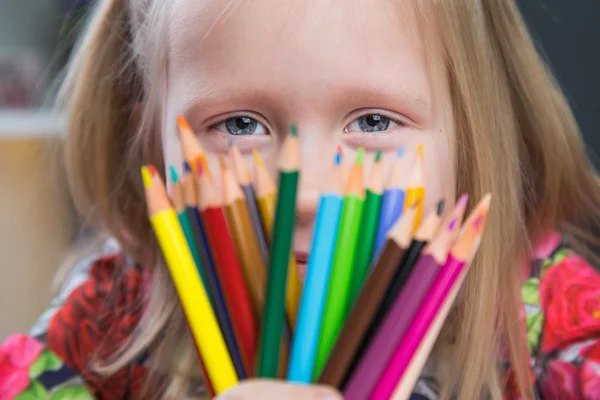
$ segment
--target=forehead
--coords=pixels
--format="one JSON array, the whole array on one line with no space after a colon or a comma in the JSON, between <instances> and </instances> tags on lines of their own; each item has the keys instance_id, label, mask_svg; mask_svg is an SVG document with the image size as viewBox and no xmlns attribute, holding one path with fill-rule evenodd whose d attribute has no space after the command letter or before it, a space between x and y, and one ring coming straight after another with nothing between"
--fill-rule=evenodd
<instances>
[{"instance_id":1,"label":"forehead","mask_svg":"<svg viewBox=\"0 0 600 400\"><path fill-rule=\"evenodd\" d=\"M183 90L197 91L200 84L207 92L211 87L222 86L225 81L237 90L252 88L279 90L310 87L314 96L320 95L319 90L352 87L361 84L375 90L399 90L419 101L429 103L431 95L425 69L422 45L408 0L254 0L226 1L222 0L188 1L179 0L172 3L169 21L169 81Z\"/></svg>"}]
</instances>

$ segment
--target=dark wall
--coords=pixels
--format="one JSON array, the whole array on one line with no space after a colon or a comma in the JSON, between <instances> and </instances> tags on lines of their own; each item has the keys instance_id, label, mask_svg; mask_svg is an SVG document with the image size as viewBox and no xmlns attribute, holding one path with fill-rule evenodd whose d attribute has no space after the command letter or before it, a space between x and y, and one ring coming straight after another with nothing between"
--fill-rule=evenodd
<instances>
[{"instance_id":1,"label":"dark wall","mask_svg":"<svg viewBox=\"0 0 600 400\"><path fill-rule=\"evenodd\" d=\"M543 55L551 66L571 104L589 147L591 159L600 167L600 9L600 0L519 0L518 3L528 23L531 32Z\"/></svg>"}]
</instances>

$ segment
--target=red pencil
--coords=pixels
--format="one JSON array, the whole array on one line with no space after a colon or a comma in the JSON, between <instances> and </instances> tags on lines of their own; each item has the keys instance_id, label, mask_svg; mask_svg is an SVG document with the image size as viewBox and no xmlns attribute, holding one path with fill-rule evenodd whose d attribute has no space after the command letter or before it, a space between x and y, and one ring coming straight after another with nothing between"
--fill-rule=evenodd
<instances>
[{"instance_id":1,"label":"red pencil","mask_svg":"<svg viewBox=\"0 0 600 400\"><path fill-rule=\"evenodd\" d=\"M221 200L217 194L214 186L204 172L202 166L199 162L197 166L198 178L198 203L217 270L224 294L239 348L240 348L244 365L249 377L251 376L255 363L258 339L258 323L245 283L236 251L227 223Z\"/></svg>"}]
</instances>

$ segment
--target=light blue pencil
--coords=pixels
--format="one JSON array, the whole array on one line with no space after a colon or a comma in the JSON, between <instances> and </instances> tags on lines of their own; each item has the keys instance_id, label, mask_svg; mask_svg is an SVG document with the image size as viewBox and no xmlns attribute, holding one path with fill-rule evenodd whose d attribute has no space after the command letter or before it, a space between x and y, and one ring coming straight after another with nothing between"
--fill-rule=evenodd
<instances>
[{"instance_id":1,"label":"light blue pencil","mask_svg":"<svg viewBox=\"0 0 600 400\"><path fill-rule=\"evenodd\" d=\"M376 260L386 241L388 232L397 221L402 214L405 207L405 200L407 187L408 173L406 159L404 152L404 148L401 147L397 153L397 160L389 180L384 190L378 225L373 254Z\"/></svg>"},{"instance_id":2,"label":"light blue pencil","mask_svg":"<svg viewBox=\"0 0 600 400\"><path fill-rule=\"evenodd\" d=\"M333 177L336 188L321 197L315 225L315 230L307 268L307 274L299 308L295 335L292 345L288 373L288 380L293 382L307 384L311 383L314 369L322 321L329 284L331 270L337 237L343 200L341 194L342 184L341 153L337 151Z\"/></svg>"}]
</instances>

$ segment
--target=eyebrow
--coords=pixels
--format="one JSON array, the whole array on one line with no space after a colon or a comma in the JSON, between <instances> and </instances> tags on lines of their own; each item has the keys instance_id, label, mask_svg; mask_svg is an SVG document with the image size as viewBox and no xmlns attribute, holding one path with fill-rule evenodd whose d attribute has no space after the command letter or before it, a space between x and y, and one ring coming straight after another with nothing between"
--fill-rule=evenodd
<instances>
[{"instance_id":1,"label":"eyebrow","mask_svg":"<svg viewBox=\"0 0 600 400\"><path fill-rule=\"evenodd\" d=\"M393 90L389 88L383 89L366 85L339 85L331 90L332 96L337 96L336 102L341 105L345 103L351 105L364 104L359 108L379 108L408 110L409 114L407 117L414 119L416 123L422 122L432 111L431 102L422 97L408 90ZM232 103L243 104L253 104L257 105L281 102L280 97L291 95L284 93L267 89L263 86L251 86L244 88L235 87L224 85L211 84L203 87L200 91L195 91L185 103L183 113L188 114L199 108L203 108L208 110L220 108Z\"/></svg>"}]
</instances>

